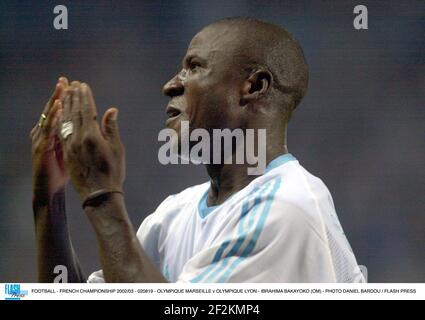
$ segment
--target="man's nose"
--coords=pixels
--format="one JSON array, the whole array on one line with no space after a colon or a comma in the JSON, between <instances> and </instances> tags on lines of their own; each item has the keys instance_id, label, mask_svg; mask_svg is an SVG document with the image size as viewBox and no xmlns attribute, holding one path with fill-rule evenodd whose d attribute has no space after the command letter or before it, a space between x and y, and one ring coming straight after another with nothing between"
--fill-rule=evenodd
<instances>
[{"instance_id":1,"label":"man's nose","mask_svg":"<svg viewBox=\"0 0 425 320\"><path fill-rule=\"evenodd\" d=\"M179 75L176 75L164 85L163 90L163 94L164 94L171 98L182 95L184 92L184 87Z\"/></svg>"}]
</instances>

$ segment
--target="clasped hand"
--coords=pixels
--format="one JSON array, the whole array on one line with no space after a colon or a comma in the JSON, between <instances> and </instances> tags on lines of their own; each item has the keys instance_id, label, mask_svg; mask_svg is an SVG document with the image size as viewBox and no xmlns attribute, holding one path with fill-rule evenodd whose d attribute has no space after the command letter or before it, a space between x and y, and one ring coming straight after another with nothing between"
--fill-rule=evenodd
<instances>
[{"instance_id":1,"label":"clasped hand","mask_svg":"<svg viewBox=\"0 0 425 320\"><path fill-rule=\"evenodd\" d=\"M117 120L118 109L114 108L108 109L102 118L100 126L97 120L97 111L94 99L90 88L87 84L74 81L66 90L62 101L58 102L57 114L59 127L59 133L64 155L65 166L70 176L72 184L82 199L94 192L103 189L117 191L122 191L125 174L124 148L119 135Z\"/></svg>"}]
</instances>

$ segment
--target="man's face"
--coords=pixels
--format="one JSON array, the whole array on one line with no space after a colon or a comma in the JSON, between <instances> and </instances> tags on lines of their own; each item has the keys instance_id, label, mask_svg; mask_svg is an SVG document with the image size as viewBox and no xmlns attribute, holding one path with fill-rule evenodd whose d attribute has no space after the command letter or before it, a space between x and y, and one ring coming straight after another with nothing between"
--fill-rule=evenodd
<instances>
[{"instance_id":1,"label":"man's face","mask_svg":"<svg viewBox=\"0 0 425 320\"><path fill-rule=\"evenodd\" d=\"M210 26L199 33L193 38L184 57L182 70L163 87L163 93L171 98L167 108L168 119L166 124L167 128L174 129L180 134L181 121L189 121L190 129L202 128L209 130L216 128L242 128L245 124L243 109L239 104L242 80L240 71L236 63L235 52L237 52L237 33L225 26Z\"/></svg>"}]
</instances>

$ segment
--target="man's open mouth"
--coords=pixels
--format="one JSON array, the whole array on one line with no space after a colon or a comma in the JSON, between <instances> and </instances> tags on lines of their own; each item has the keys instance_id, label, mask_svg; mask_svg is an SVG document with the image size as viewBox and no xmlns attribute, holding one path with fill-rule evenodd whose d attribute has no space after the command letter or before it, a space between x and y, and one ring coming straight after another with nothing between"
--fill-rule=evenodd
<instances>
[{"instance_id":1,"label":"man's open mouth","mask_svg":"<svg viewBox=\"0 0 425 320\"><path fill-rule=\"evenodd\" d=\"M181 113L182 112L178 109L172 106L167 106L166 112L169 118L169 119L174 118L180 115Z\"/></svg>"}]
</instances>

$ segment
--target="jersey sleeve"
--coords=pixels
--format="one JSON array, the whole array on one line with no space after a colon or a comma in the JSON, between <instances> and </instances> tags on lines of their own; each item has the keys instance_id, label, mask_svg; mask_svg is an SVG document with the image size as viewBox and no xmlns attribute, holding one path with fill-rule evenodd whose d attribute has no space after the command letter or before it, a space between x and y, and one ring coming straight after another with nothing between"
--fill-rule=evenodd
<instances>
[{"instance_id":1,"label":"jersey sleeve","mask_svg":"<svg viewBox=\"0 0 425 320\"><path fill-rule=\"evenodd\" d=\"M243 205L237 222L230 234L226 235L222 241L218 241L212 246L200 252L188 261L179 277L177 282L206 283L212 282L221 283L230 282L241 283L307 282L336 282L332 262L327 243L315 226L309 219L304 209L270 192L267 196L259 195L251 201Z\"/></svg>"}]
</instances>

